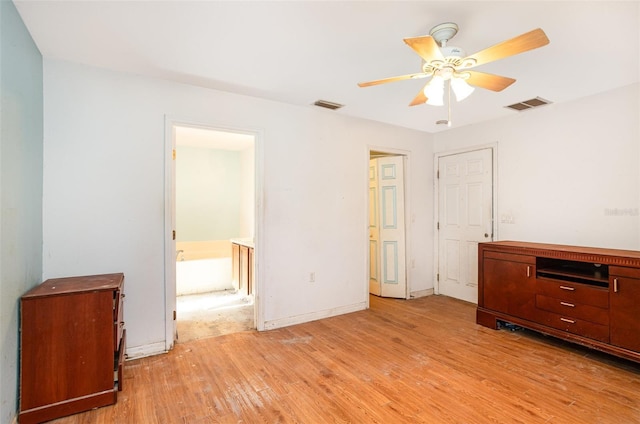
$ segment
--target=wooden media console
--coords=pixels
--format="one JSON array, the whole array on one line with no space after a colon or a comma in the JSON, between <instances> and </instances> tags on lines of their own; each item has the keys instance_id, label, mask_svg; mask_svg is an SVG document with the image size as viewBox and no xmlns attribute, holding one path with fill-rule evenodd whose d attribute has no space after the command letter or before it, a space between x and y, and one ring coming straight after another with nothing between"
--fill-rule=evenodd
<instances>
[{"instance_id":1,"label":"wooden media console","mask_svg":"<svg viewBox=\"0 0 640 424\"><path fill-rule=\"evenodd\" d=\"M498 329L501 322L506 322L576 343L640 363L640 252L634 251L508 241L479 243L478 252L478 292L477 323L486 327Z\"/></svg>"}]
</instances>

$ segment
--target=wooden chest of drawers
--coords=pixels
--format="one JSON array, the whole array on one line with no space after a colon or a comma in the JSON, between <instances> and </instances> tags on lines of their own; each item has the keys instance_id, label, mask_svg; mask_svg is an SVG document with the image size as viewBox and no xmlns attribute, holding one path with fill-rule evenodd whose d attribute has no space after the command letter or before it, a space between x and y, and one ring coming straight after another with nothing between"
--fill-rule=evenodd
<instances>
[{"instance_id":1,"label":"wooden chest of drawers","mask_svg":"<svg viewBox=\"0 0 640 424\"><path fill-rule=\"evenodd\" d=\"M122 273L100 275L50 279L26 293L21 299L20 350L20 423L38 423L90 409L115 403L118 390L122 390L122 376L126 333L123 319L124 277Z\"/></svg>"}]
</instances>

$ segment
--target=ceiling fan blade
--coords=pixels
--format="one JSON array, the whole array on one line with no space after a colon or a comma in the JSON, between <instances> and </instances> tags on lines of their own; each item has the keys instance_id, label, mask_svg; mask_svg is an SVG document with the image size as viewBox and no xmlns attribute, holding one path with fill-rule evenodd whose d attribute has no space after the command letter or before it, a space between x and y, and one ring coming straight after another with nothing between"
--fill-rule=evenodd
<instances>
[{"instance_id":1,"label":"ceiling fan blade","mask_svg":"<svg viewBox=\"0 0 640 424\"><path fill-rule=\"evenodd\" d=\"M515 82L516 80L512 78L491 74L474 71L464 71L470 75L465 81L471 85L498 92L503 90Z\"/></svg>"},{"instance_id":2,"label":"ceiling fan blade","mask_svg":"<svg viewBox=\"0 0 640 424\"><path fill-rule=\"evenodd\" d=\"M469 67L474 67L514 55L538 48L548 44L549 40L543 30L539 28L500 43L469 56L465 59L472 59L476 62Z\"/></svg>"},{"instance_id":3,"label":"ceiling fan blade","mask_svg":"<svg viewBox=\"0 0 640 424\"><path fill-rule=\"evenodd\" d=\"M444 58L436 41L430 36L421 36L419 37L404 38L404 42L408 45L423 59L427 62L431 62L433 60L437 60L444 61Z\"/></svg>"},{"instance_id":4,"label":"ceiling fan blade","mask_svg":"<svg viewBox=\"0 0 640 424\"><path fill-rule=\"evenodd\" d=\"M405 75L392 77L376 80L366 82L358 83L358 87L365 87L382 84L392 82L410 79L423 78L429 76L429 75L422 72L418 73L410 74Z\"/></svg>"},{"instance_id":5,"label":"ceiling fan blade","mask_svg":"<svg viewBox=\"0 0 640 424\"><path fill-rule=\"evenodd\" d=\"M428 99L424 93L424 89L425 88L421 89L417 96L413 99L409 106L413 106L426 103Z\"/></svg>"}]
</instances>

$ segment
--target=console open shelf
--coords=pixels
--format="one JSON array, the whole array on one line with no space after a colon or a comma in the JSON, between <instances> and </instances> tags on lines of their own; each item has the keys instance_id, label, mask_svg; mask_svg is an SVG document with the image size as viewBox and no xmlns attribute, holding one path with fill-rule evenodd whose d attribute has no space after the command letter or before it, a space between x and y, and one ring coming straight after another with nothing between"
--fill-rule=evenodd
<instances>
[{"instance_id":1,"label":"console open shelf","mask_svg":"<svg viewBox=\"0 0 640 424\"><path fill-rule=\"evenodd\" d=\"M538 257L536 260L536 278L549 278L558 280L586 284L604 288L608 288L609 282L609 274L608 265L604 264L549 258Z\"/></svg>"}]
</instances>

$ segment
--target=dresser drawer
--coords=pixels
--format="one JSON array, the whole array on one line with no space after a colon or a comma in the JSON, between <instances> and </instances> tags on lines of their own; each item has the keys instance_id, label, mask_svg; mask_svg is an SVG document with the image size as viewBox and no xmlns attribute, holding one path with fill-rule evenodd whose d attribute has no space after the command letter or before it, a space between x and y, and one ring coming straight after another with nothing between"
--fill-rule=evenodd
<instances>
[{"instance_id":1,"label":"dresser drawer","mask_svg":"<svg viewBox=\"0 0 640 424\"><path fill-rule=\"evenodd\" d=\"M537 294L559 299L566 302L577 304L589 305L600 308L608 309L609 305L609 291L605 288L595 287L580 283L559 281L545 278L537 278Z\"/></svg>"},{"instance_id":2,"label":"dresser drawer","mask_svg":"<svg viewBox=\"0 0 640 424\"><path fill-rule=\"evenodd\" d=\"M126 330L123 330L122 337L118 349L114 354L114 381L117 387L118 391L123 391L123 372L124 362L126 343Z\"/></svg>"},{"instance_id":3,"label":"dresser drawer","mask_svg":"<svg viewBox=\"0 0 640 424\"><path fill-rule=\"evenodd\" d=\"M602 325L609 325L609 309L577 303L572 303L568 301L552 297L541 295L536 295L536 307L540 309L558 314L566 317L579 319Z\"/></svg>"},{"instance_id":4,"label":"dresser drawer","mask_svg":"<svg viewBox=\"0 0 640 424\"><path fill-rule=\"evenodd\" d=\"M120 344L122 337L124 329L123 310L123 305L124 293L119 290L114 292L113 328L114 346L114 350L117 350Z\"/></svg>"},{"instance_id":5,"label":"dresser drawer","mask_svg":"<svg viewBox=\"0 0 640 424\"><path fill-rule=\"evenodd\" d=\"M537 321L540 323L559 330L597 340L605 343L609 343L609 326L598 324L581 319L565 315L557 314L552 312L541 310L537 310Z\"/></svg>"}]
</instances>

